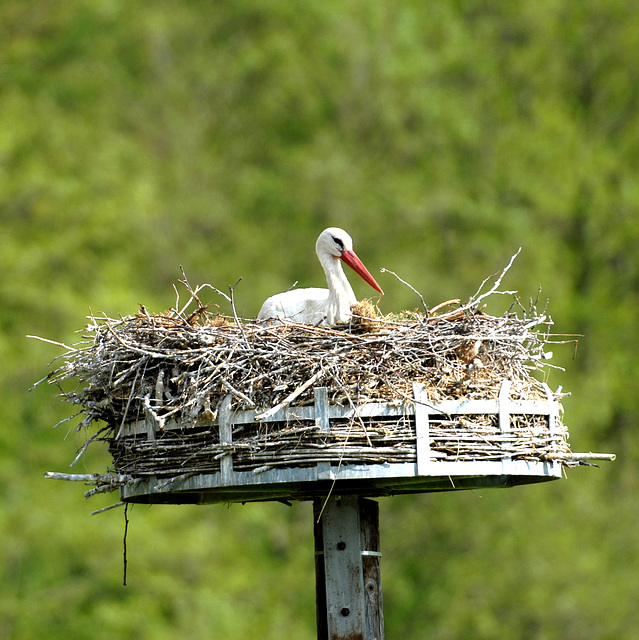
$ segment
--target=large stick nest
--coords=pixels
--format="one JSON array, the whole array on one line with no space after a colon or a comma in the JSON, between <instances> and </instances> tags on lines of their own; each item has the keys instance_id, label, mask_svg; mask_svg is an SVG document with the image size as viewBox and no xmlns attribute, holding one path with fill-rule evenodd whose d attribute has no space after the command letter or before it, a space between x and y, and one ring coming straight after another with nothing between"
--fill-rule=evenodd
<instances>
[{"instance_id":1,"label":"large stick nest","mask_svg":"<svg viewBox=\"0 0 639 640\"><path fill-rule=\"evenodd\" d=\"M61 365L44 379L60 387L63 398L79 407L80 429L96 421L107 423L92 438L106 439L122 461L114 466L118 472L158 473L157 462L138 452L126 463L122 462L131 452L117 444L117 435L123 425L150 420L160 432L177 422L182 429L214 423L221 400L231 393L234 409L254 409L258 418L285 406L312 404L316 385L328 388L329 402L354 406L371 401L396 402L412 401L413 382L423 383L431 403L447 399L497 399L503 380L510 380L510 399L548 399L547 389L538 378L549 365L547 347L553 341L550 318L533 303L525 308L515 295L512 307L498 318L481 311L482 300L497 291L504 270L487 293L477 293L465 306L456 302L443 313L415 312L398 317L375 318L370 304L358 304L351 324L329 328L295 324L274 324L236 318L232 296L226 296L235 314L227 318L209 313L198 295L207 285L194 289L183 279L191 297L186 306L161 315L150 314L143 306L137 314L117 319L91 317L82 342L66 349ZM249 447L253 466L263 464L269 448L278 443L277 433L270 433L266 445L259 445L265 429L258 429ZM184 455L197 453L202 432L194 429L193 445ZM399 431L384 429L386 445L393 446ZM184 468L177 460L169 460L167 469ZM475 425L481 437L483 415ZM289 437L283 426L280 446ZM543 439L552 449L552 437ZM370 432L362 436L370 445ZM414 458L414 441L409 448ZM469 427L467 416L462 426Z\"/></svg>"},{"instance_id":2,"label":"large stick nest","mask_svg":"<svg viewBox=\"0 0 639 640\"><path fill-rule=\"evenodd\" d=\"M425 384L432 402L454 398L497 398L502 380L510 379L512 399L546 398L542 385L531 373L545 365L547 334L537 328L548 323L546 317L522 318L510 313L498 318L478 312L462 311L442 317L421 318L408 322L378 322L374 332L362 332L359 321L349 327L329 329L295 324L272 325L248 321L239 324L219 318L198 325L184 318L142 313L117 320L96 318L88 327L93 343L69 352L51 379L58 384L74 378L81 386L63 394L66 400L80 406L84 415L83 426L100 419L113 427L151 417L160 425L169 418L190 423L214 419L218 404L230 391L236 409L254 408L261 412L281 403L312 379L315 384L328 387L330 401L338 404L411 399L413 381ZM297 405L313 402L313 389L310 384L294 398Z\"/></svg>"}]
</instances>

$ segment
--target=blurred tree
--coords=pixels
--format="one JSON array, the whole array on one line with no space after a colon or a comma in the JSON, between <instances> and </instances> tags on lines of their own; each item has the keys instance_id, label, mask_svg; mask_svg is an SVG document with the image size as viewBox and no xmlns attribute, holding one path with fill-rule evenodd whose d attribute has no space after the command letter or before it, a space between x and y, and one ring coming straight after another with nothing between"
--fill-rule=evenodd
<instances>
[{"instance_id":1,"label":"blurred tree","mask_svg":"<svg viewBox=\"0 0 639 640\"><path fill-rule=\"evenodd\" d=\"M158 312L173 305L181 264L193 282L211 282L222 289L244 277L236 290L239 312L251 317L268 295L293 285L322 284L312 247L319 230L334 223L349 229L367 266L390 268L419 289L430 304L453 297L468 298L485 276L501 269L520 245L524 248L505 284L523 295L548 297L558 333L582 333L575 362L572 345L558 346L554 361L568 370L549 379L575 393L564 404L576 449L618 450L621 459L604 471L572 472L567 483L505 492L398 499L382 503L387 633L408 638L631 638L638 621L632 598L638 563L637 516L632 502L637 476L639 400L631 385L637 376L639 265L636 248L639 234L639 86L637 8L630 0L598 0L577 5L563 0L526 4L449 0L426 6L413 0L398 4L326 1L295 7L281 0L129 3L119 1L5 2L0 7L0 339L0 398L5 426L0 432L0 534L3 538L0 636L8 638L154 637L313 638L311 530L308 505L235 507L221 518L219 508L133 510L130 588L118 586L122 521L114 511L90 520L74 489L42 482L42 471L66 467L74 455L67 424L52 433L48 427L68 415L47 389L25 393L59 349L23 337L30 333L71 343L88 313L133 314L139 302ZM383 273L383 312L418 306L416 295ZM89 471L108 465L105 454L96 452ZM509 302L498 299L488 310L498 312Z\"/></svg>"}]
</instances>

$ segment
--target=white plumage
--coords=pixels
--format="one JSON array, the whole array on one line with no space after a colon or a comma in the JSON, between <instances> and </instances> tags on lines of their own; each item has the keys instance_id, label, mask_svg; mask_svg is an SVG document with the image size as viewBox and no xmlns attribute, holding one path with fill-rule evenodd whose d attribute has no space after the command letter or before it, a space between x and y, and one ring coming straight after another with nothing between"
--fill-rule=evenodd
<instances>
[{"instance_id":1,"label":"white plumage","mask_svg":"<svg viewBox=\"0 0 639 640\"><path fill-rule=\"evenodd\" d=\"M290 321L315 325L330 325L347 322L351 316L351 306L357 302L354 292L343 270L341 260L347 264L370 285L383 295L382 290L353 250L352 237L342 229L331 227L321 233L316 243L316 253L326 275L328 289L316 288L307 288L288 291L271 296L263 304L258 316L260 320Z\"/></svg>"}]
</instances>

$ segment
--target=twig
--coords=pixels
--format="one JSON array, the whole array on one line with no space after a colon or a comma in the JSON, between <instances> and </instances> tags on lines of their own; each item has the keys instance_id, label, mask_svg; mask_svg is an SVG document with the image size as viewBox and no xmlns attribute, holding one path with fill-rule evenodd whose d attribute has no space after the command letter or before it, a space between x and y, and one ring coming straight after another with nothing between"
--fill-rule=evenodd
<instances>
[{"instance_id":1,"label":"twig","mask_svg":"<svg viewBox=\"0 0 639 640\"><path fill-rule=\"evenodd\" d=\"M242 335L246 344L249 344L246 338L244 330L238 316L235 305L234 295L234 291L236 287L243 278L240 277L235 284L229 287L230 293L230 302L233 314L236 324Z\"/></svg>"},{"instance_id":2,"label":"twig","mask_svg":"<svg viewBox=\"0 0 639 640\"><path fill-rule=\"evenodd\" d=\"M103 433L111 429L110 425L102 428L88 439L81 448L79 452L74 460L70 465L70 467L74 467L86 451L89 445Z\"/></svg>"},{"instance_id":3,"label":"twig","mask_svg":"<svg viewBox=\"0 0 639 640\"><path fill-rule=\"evenodd\" d=\"M73 347L61 342L52 340L37 336L31 335L26 335L27 338L34 339L43 342L55 345L61 347L65 349L69 352L76 352L79 350L75 347Z\"/></svg>"},{"instance_id":4,"label":"twig","mask_svg":"<svg viewBox=\"0 0 639 640\"><path fill-rule=\"evenodd\" d=\"M472 296L468 304L464 308L477 308L480 301L493 294L509 294L513 295L517 293L516 291L509 291L499 292L497 290L500 285L503 278L510 268L514 261L521 251L521 246L510 259L509 263L506 266L499 274L494 274L485 279L480 286L474 296ZM489 280L497 275L494 285L486 293L479 295L483 287Z\"/></svg>"},{"instance_id":5,"label":"twig","mask_svg":"<svg viewBox=\"0 0 639 640\"><path fill-rule=\"evenodd\" d=\"M128 514L129 503L126 502L124 512L124 522L125 524L123 538L123 586L127 586L127 540L129 523Z\"/></svg>"},{"instance_id":6,"label":"twig","mask_svg":"<svg viewBox=\"0 0 639 640\"><path fill-rule=\"evenodd\" d=\"M113 509L118 508L125 505L127 503L123 502L119 502L108 506L91 512L91 515L97 515Z\"/></svg>"},{"instance_id":7,"label":"twig","mask_svg":"<svg viewBox=\"0 0 639 640\"><path fill-rule=\"evenodd\" d=\"M410 288L419 298L422 304L425 311L426 317L427 319L429 316L429 312L428 307L421 293L415 289L412 285L405 281L392 271L385 268L381 268L380 270L382 273L386 272L396 277L396 279L406 286Z\"/></svg>"},{"instance_id":8,"label":"twig","mask_svg":"<svg viewBox=\"0 0 639 640\"><path fill-rule=\"evenodd\" d=\"M110 484L116 487L124 484L128 484L134 481L134 477L124 474L74 474L55 472L46 472L43 476L47 479L92 483L101 483Z\"/></svg>"},{"instance_id":9,"label":"twig","mask_svg":"<svg viewBox=\"0 0 639 640\"><path fill-rule=\"evenodd\" d=\"M587 453L553 453L551 452L546 455L547 460L562 460L579 461L598 460L613 461L617 458L615 454L601 453L595 453L591 452Z\"/></svg>"},{"instance_id":10,"label":"twig","mask_svg":"<svg viewBox=\"0 0 639 640\"><path fill-rule=\"evenodd\" d=\"M462 301L458 298L454 298L456 299L451 299L438 304L431 309L430 312L431 315L438 311L442 308L447 306L451 306L457 304L458 304Z\"/></svg>"},{"instance_id":11,"label":"twig","mask_svg":"<svg viewBox=\"0 0 639 640\"><path fill-rule=\"evenodd\" d=\"M286 397L283 401L271 408L255 416L256 421L266 420L274 415L279 411L283 409L289 405L307 389L313 385L321 379L325 373L325 369L320 369L303 384L298 387L295 391Z\"/></svg>"},{"instance_id":12,"label":"twig","mask_svg":"<svg viewBox=\"0 0 639 640\"><path fill-rule=\"evenodd\" d=\"M184 278L178 282L182 283L185 286L192 299L198 304L198 308L185 319L189 323L197 315L205 311L207 307L203 304L197 294L198 292L193 289L189 282L184 269L182 265L180 265L180 269ZM179 314L180 316L184 314L190 303L190 300L187 304Z\"/></svg>"},{"instance_id":13,"label":"twig","mask_svg":"<svg viewBox=\"0 0 639 640\"><path fill-rule=\"evenodd\" d=\"M245 402L248 407L254 408L255 404L247 395L234 388L227 380L221 378L220 383L226 388L234 395L241 400Z\"/></svg>"}]
</instances>

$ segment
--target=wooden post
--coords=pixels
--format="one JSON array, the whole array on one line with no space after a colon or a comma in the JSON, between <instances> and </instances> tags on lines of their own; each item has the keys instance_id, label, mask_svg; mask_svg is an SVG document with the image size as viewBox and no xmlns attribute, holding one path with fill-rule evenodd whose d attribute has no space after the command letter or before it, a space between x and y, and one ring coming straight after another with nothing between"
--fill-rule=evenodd
<instances>
[{"instance_id":1,"label":"wooden post","mask_svg":"<svg viewBox=\"0 0 639 640\"><path fill-rule=\"evenodd\" d=\"M316 571L316 596L318 640L380 640L384 639L379 540L379 508L377 502L357 496L339 496L314 502Z\"/></svg>"}]
</instances>

